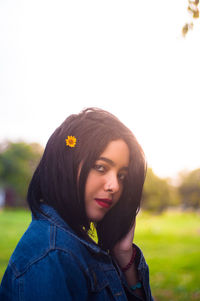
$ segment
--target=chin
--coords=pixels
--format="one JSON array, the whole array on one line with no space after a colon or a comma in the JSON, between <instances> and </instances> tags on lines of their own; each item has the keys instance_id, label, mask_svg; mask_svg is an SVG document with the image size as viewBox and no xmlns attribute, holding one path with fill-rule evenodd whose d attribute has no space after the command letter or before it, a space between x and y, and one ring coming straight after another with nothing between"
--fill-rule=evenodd
<instances>
[{"instance_id":1,"label":"chin","mask_svg":"<svg viewBox=\"0 0 200 301\"><path fill-rule=\"evenodd\" d=\"M97 223L101 221L104 217L105 216L100 216L102 217L96 217L90 218L90 221L93 222Z\"/></svg>"},{"instance_id":2,"label":"chin","mask_svg":"<svg viewBox=\"0 0 200 301\"><path fill-rule=\"evenodd\" d=\"M91 215L93 214L89 215L88 216L89 220L92 222L99 222L104 218L105 214L99 214Z\"/></svg>"}]
</instances>

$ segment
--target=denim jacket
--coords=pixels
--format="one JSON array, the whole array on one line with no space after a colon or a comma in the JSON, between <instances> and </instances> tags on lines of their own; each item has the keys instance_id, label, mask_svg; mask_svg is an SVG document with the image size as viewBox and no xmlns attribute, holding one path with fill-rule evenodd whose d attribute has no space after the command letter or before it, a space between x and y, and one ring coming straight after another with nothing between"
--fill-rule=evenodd
<instances>
[{"instance_id":1,"label":"denim jacket","mask_svg":"<svg viewBox=\"0 0 200 301\"><path fill-rule=\"evenodd\" d=\"M109 254L101 249L97 244L85 240L77 236L52 207L42 205L43 211L49 215L47 217L40 213L37 219L33 218L31 223L19 242L14 252L11 257L0 287L0 301L51 301L55 300L64 301L70 300L81 301L89 300L93 301L114 300L122 301L127 300L141 300L137 295L130 291L124 276L117 264ZM144 288L146 300L153 300L150 289L149 282L149 273L147 265L140 249L137 246L137 252L139 255L138 271L140 280Z\"/></svg>"}]
</instances>

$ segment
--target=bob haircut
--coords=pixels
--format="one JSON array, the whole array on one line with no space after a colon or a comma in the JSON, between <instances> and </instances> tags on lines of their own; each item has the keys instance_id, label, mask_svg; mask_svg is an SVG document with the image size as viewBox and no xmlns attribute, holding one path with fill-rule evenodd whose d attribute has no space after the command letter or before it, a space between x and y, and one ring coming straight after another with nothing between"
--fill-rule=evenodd
<instances>
[{"instance_id":1,"label":"bob haircut","mask_svg":"<svg viewBox=\"0 0 200 301\"><path fill-rule=\"evenodd\" d=\"M118 202L104 217L96 226L99 246L105 250L110 250L121 238L125 236L134 222L136 215L139 210L142 193L146 172L146 161L143 151L132 132L113 115L106 111L96 108L87 108L78 114L70 115L55 131L48 140L44 153L30 183L27 198L28 204L33 214L37 219L37 212L41 212L40 204L44 203L52 206L74 231L81 237L87 238L90 227L90 222L86 215L84 198L85 194L85 186L88 174L101 154L110 142L118 139L122 139L127 143L130 153L130 159L128 171L122 194ZM77 140L75 147L67 147L65 139L69 136L75 136Z\"/></svg>"}]
</instances>

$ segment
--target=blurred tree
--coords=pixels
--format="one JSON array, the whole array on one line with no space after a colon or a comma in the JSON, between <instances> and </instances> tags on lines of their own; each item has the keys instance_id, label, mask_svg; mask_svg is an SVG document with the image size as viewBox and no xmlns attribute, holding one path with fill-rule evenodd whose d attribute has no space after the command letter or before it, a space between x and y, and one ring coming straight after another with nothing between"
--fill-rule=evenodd
<instances>
[{"instance_id":1,"label":"blurred tree","mask_svg":"<svg viewBox=\"0 0 200 301\"><path fill-rule=\"evenodd\" d=\"M158 212L162 212L165 209L170 206L174 206L179 205L180 200L177 192L177 188L169 184L168 180L166 179L162 179L157 176L154 174L152 169L148 168L146 179L145 181L143 193L142 208L149 210Z\"/></svg>"},{"instance_id":2,"label":"blurred tree","mask_svg":"<svg viewBox=\"0 0 200 301\"><path fill-rule=\"evenodd\" d=\"M196 19L199 18L199 0L188 0L188 9L187 7L188 12L192 15L192 19ZM193 21L189 22L191 23L187 23L183 26L182 31L182 35L185 37L189 30L193 28Z\"/></svg>"},{"instance_id":3,"label":"blurred tree","mask_svg":"<svg viewBox=\"0 0 200 301\"><path fill-rule=\"evenodd\" d=\"M179 190L182 201L183 204L185 208L191 207L195 209L200 208L200 169L196 169L191 172L187 173L184 173L180 174L181 182L180 187L179 185Z\"/></svg>"},{"instance_id":4,"label":"blurred tree","mask_svg":"<svg viewBox=\"0 0 200 301\"><path fill-rule=\"evenodd\" d=\"M43 151L42 147L38 144L34 143L30 144L23 142L14 143L10 142L0 146L0 180L1 184L8 193L9 196L14 193L19 202L25 203L26 196L28 185L31 179L33 173L38 163Z\"/></svg>"}]
</instances>

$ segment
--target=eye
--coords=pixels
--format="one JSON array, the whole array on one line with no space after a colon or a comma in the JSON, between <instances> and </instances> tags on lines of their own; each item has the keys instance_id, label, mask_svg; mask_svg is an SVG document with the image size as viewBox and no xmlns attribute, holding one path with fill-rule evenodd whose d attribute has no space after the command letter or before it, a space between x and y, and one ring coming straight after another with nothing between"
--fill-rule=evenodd
<instances>
[{"instance_id":1,"label":"eye","mask_svg":"<svg viewBox=\"0 0 200 301\"><path fill-rule=\"evenodd\" d=\"M121 173L118 175L118 179L123 182L124 182L124 181L126 178L127 174L123 173Z\"/></svg>"},{"instance_id":2,"label":"eye","mask_svg":"<svg viewBox=\"0 0 200 301\"><path fill-rule=\"evenodd\" d=\"M101 173L105 172L105 167L103 165L99 164L95 164L94 167L95 170L101 172Z\"/></svg>"}]
</instances>

